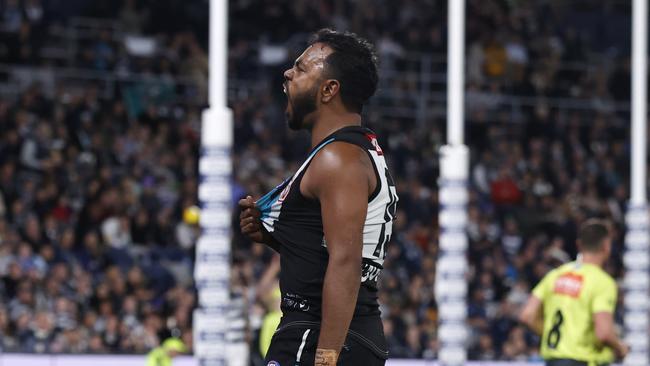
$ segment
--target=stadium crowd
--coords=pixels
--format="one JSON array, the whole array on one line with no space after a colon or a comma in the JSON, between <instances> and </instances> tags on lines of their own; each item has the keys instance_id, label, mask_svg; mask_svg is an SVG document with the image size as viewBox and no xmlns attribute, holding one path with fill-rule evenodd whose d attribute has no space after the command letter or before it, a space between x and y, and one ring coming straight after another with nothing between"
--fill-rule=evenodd
<instances>
[{"instance_id":1,"label":"stadium crowd","mask_svg":"<svg viewBox=\"0 0 650 366\"><path fill-rule=\"evenodd\" d=\"M133 108L136 97L128 98L130 88L124 88L107 98L93 82L78 85L59 84L52 90L41 84L35 84L15 95L0 99L0 331L0 352L72 353L144 353L157 346L168 336L180 337L191 346L191 320L196 301L192 280L193 245L198 233L198 226L181 220L183 209L196 205L197 170L200 124L198 107L162 102ZM67 21L66 9L72 14L83 4L71 2L59 9L53 1L0 1L1 34L0 62L7 64L52 66L47 54L44 29ZM145 73L155 59L133 58L121 63L116 40L99 31L96 38L70 65L53 65L118 71L118 65L131 65L128 72ZM168 56L184 53L173 65L190 73L207 73L206 67L191 57L206 59L204 51L184 52L192 48L200 49L196 40L187 33L178 32L174 36L177 42L165 48ZM123 15L132 3L127 1L123 7ZM160 65L160 79L167 69Z\"/></svg>"},{"instance_id":2,"label":"stadium crowd","mask_svg":"<svg viewBox=\"0 0 650 366\"><path fill-rule=\"evenodd\" d=\"M207 67L205 48L207 1L184 8L181 1L124 1L116 8L111 1L96 1L82 14L114 20L118 26L89 36L71 60L53 62L47 58L43 28L63 24L88 4L44 0L0 1L0 63L78 68L127 75L147 75L156 80L192 79L195 104L175 102L173 98L144 98L132 84L124 84L107 98L91 83L73 89L61 84L50 94L37 84L0 103L0 351L71 353L146 353L168 335L180 336L191 345L191 318L196 299L192 284L193 247L199 228L182 220L182 210L196 204L197 168L201 104L205 100ZM616 1L563 3L559 2L482 0L468 1L467 60L467 136L472 155L469 216L470 262L468 308L472 337L469 341L471 359L536 360L536 338L515 322L515 316L529 289L553 266L575 256L575 228L588 216L610 217L616 225L615 258L607 268L620 279L620 252L628 177L627 113L616 105L629 99L629 66L624 57L629 36L612 31L628 18L630 9ZM326 26L356 31L374 41L384 64L403 72L411 67L405 55L415 52L444 53L446 46L445 1L236 1L231 1L229 76L253 92L230 94L235 124L233 205L245 193L259 197L294 171L309 147L305 134L287 132L280 84L283 70L311 31ZM444 142L444 119L431 117L421 124L408 117L388 118L368 107L363 120L377 132L396 181L400 200L395 230L381 277L380 302L392 358L434 358L437 352L436 303L432 293L438 249L437 199L438 149ZM247 339L253 344L269 303L260 281L275 260L272 251L247 241L238 233L236 214L233 218L233 290L249 299ZM158 40L158 52L146 56L130 54L122 42L125 35L142 33ZM279 45L292 38L284 64L261 62L257 51L265 45ZM382 88L417 94L415 84L398 80ZM529 97L532 102L513 107L510 95ZM558 98L575 98L586 102L578 106L558 104ZM189 92L170 86L169 94ZM587 30L588 23L608 24ZM609 22L593 22L606 16Z\"/></svg>"},{"instance_id":3,"label":"stadium crowd","mask_svg":"<svg viewBox=\"0 0 650 366\"><path fill-rule=\"evenodd\" d=\"M8 351L39 352L142 352L156 345L165 332L189 336L195 298L191 280L192 248L199 229L178 219L183 208L196 204L196 159L198 147L198 121L191 110L180 112L179 118L161 115L155 109L135 120L130 120L121 101L100 101L90 88L82 95L61 92L51 99L44 97L36 87L23 92L16 101L0 101L0 125L3 132L0 141L0 235L2 255L0 261L1 282L0 333L2 348Z\"/></svg>"}]
</instances>

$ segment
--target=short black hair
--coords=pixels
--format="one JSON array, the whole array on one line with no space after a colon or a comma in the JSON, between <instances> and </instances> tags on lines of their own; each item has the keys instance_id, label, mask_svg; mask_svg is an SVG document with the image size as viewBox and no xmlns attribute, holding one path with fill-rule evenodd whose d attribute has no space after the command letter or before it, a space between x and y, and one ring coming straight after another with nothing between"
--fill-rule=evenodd
<instances>
[{"instance_id":1,"label":"short black hair","mask_svg":"<svg viewBox=\"0 0 650 366\"><path fill-rule=\"evenodd\" d=\"M590 252L597 252L602 248L603 242L610 234L610 224L606 220L598 219L589 219L582 224L579 229L578 238L581 244L582 250Z\"/></svg>"},{"instance_id":2,"label":"short black hair","mask_svg":"<svg viewBox=\"0 0 650 366\"><path fill-rule=\"evenodd\" d=\"M321 29L314 34L308 44L322 43L332 48L334 52L325 59L325 73L328 78L338 79L340 86L340 91L343 103L349 110L361 113L363 105L373 96L377 89L378 79L378 60L373 46L370 42L354 33L348 32L340 32L329 29Z\"/></svg>"}]
</instances>

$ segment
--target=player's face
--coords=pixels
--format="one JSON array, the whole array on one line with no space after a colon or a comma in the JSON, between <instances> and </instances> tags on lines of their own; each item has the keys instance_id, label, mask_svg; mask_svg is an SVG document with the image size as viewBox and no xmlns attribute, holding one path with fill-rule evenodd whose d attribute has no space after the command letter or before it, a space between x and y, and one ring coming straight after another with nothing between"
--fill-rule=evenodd
<instances>
[{"instance_id":1,"label":"player's face","mask_svg":"<svg viewBox=\"0 0 650 366\"><path fill-rule=\"evenodd\" d=\"M311 124L309 117L317 110L318 106L317 101L326 57L332 52L331 48L320 43L317 43L307 48L296 60L293 67L284 73L285 81L283 86L288 100L285 112L286 117L289 127L294 130L298 130L304 128L309 128Z\"/></svg>"}]
</instances>

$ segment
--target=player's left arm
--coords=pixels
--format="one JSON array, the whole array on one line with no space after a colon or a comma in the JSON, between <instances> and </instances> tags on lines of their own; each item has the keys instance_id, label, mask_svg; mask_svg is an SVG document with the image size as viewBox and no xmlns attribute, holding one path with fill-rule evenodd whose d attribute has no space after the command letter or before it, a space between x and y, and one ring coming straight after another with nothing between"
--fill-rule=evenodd
<instances>
[{"instance_id":1,"label":"player's left arm","mask_svg":"<svg viewBox=\"0 0 650 366\"><path fill-rule=\"evenodd\" d=\"M368 162L362 159L370 159L359 147L350 144L334 142L323 149L313 161L303 181L308 195L316 198L320 201L323 227L329 258L323 286L322 301L322 321L316 356L316 365L335 365L346 336L354 311L360 285L362 258L363 228L368 207L369 185Z\"/></svg>"},{"instance_id":2,"label":"player's left arm","mask_svg":"<svg viewBox=\"0 0 650 366\"><path fill-rule=\"evenodd\" d=\"M594 292L594 296L590 304L591 308L589 309L593 317L595 335L599 342L612 348L620 358L625 358L629 350L629 346L622 341L616 333L615 328L614 315L617 299L617 290L615 282L610 279L599 282L599 288Z\"/></svg>"}]
</instances>

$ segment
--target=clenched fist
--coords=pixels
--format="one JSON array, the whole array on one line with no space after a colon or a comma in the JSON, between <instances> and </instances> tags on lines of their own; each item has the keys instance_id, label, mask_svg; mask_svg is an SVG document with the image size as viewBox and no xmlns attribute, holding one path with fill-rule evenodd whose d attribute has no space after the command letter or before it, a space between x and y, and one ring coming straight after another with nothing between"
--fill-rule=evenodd
<instances>
[{"instance_id":1,"label":"clenched fist","mask_svg":"<svg viewBox=\"0 0 650 366\"><path fill-rule=\"evenodd\" d=\"M265 243L265 237L261 222L260 220L261 214L258 208L256 207L255 202L251 196L248 196L238 202L241 210L240 219L240 226L242 234L246 235L251 240L260 243Z\"/></svg>"}]
</instances>

